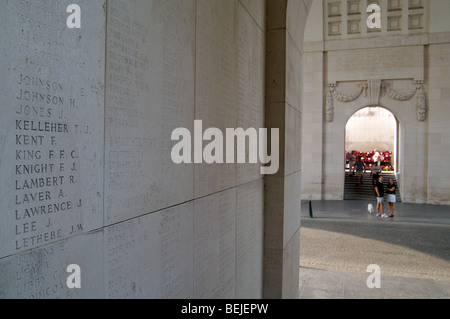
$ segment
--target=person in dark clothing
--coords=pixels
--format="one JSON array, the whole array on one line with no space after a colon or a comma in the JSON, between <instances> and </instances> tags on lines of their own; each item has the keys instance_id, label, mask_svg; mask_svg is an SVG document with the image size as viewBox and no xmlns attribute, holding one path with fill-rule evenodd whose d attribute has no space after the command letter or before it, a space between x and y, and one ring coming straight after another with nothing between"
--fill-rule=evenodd
<instances>
[{"instance_id":1,"label":"person in dark clothing","mask_svg":"<svg viewBox=\"0 0 450 319\"><path fill-rule=\"evenodd\" d=\"M383 176L381 175L375 185L375 191L377 199L377 217L387 218L388 217L384 212L384 193Z\"/></svg>"},{"instance_id":2,"label":"person in dark clothing","mask_svg":"<svg viewBox=\"0 0 450 319\"><path fill-rule=\"evenodd\" d=\"M374 165L371 170L372 182L372 186L376 186L375 185L379 178L381 173L381 167L379 166Z\"/></svg>"},{"instance_id":3,"label":"person in dark clothing","mask_svg":"<svg viewBox=\"0 0 450 319\"><path fill-rule=\"evenodd\" d=\"M395 207L396 199L396 185L393 178L390 178L387 186L386 187L386 197L388 204L389 202L390 209L390 213L389 217L393 218L394 216Z\"/></svg>"},{"instance_id":4,"label":"person in dark clothing","mask_svg":"<svg viewBox=\"0 0 450 319\"><path fill-rule=\"evenodd\" d=\"M358 157L357 161L355 162L356 174L355 184L358 185L363 182L363 177L366 169L364 161L360 158L362 157Z\"/></svg>"}]
</instances>

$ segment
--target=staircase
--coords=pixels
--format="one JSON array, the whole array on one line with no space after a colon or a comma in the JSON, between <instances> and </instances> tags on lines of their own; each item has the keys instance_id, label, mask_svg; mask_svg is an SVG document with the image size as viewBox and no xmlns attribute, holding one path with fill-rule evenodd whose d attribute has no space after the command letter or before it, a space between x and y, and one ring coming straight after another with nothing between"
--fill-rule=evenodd
<instances>
[{"instance_id":1,"label":"staircase","mask_svg":"<svg viewBox=\"0 0 450 319\"><path fill-rule=\"evenodd\" d=\"M370 173L365 173L363 179L363 184L355 185L356 181L356 177L352 175L348 172L346 172L345 177L344 200L366 200L371 201L375 200L375 191L372 185L372 181ZM395 174L383 172L384 179L383 184L386 186L388 182L389 178L393 178L395 183L397 186L396 192L397 202L401 202L401 198L399 192L399 186Z\"/></svg>"}]
</instances>

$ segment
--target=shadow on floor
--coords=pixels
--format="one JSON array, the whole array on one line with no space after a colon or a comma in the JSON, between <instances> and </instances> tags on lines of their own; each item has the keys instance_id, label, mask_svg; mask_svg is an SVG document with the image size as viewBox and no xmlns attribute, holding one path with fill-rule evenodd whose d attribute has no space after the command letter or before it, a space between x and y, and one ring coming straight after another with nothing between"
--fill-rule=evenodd
<instances>
[{"instance_id":1,"label":"shadow on floor","mask_svg":"<svg viewBox=\"0 0 450 319\"><path fill-rule=\"evenodd\" d=\"M405 204L397 204L396 219L382 219L367 213L367 202L361 201L314 201L312 205L314 218L310 220L308 202L302 202L302 227L345 234L362 238L371 239L410 248L439 258L450 262L450 206L444 206Z\"/></svg>"}]
</instances>

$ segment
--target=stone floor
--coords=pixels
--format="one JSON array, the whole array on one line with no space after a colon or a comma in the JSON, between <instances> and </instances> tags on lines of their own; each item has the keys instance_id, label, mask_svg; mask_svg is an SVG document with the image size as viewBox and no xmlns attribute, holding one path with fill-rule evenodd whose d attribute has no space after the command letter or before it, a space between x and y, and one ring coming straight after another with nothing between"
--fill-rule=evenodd
<instances>
[{"instance_id":1,"label":"stone floor","mask_svg":"<svg viewBox=\"0 0 450 319\"><path fill-rule=\"evenodd\" d=\"M355 273L314 269L300 268L300 299L450 299L450 281L385 276L381 275L381 289L376 288L369 289L366 282L370 274Z\"/></svg>"},{"instance_id":2,"label":"stone floor","mask_svg":"<svg viewBox=\"0 0 450 319\"><path fill-rule=\"evenodd\" d=\"M302 218L300 260L300 299L344 299L365 298L388 299L392 298L405 299L411 298L420 299L450 299L450 206L421 205L398 203L396 207L396 217L392 219L381 219L367 213L367 202L363 201L312 201L313 219L309 218L309 206L307 201L302 203ZM381 269L381 289L368 289L366 281L371 274L366 271L369 264L378 264Z\"/></svg>"}]
</instances>

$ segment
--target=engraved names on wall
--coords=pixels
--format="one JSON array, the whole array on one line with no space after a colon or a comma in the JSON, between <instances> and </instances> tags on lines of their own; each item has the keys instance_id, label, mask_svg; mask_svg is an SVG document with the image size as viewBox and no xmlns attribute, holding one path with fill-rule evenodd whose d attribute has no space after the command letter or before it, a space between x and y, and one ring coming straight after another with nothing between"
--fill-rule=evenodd
<instances>
[{"instance_id":1,"label":"engraved names on wall","mask_svg":"<svg viewBox=\"0 0 450 319\"><path fill-rule=\"evenodd\" d=\"M193 202L177 206L173 208L147 215L106 228L105 233L105 266L107 298L192 298L193 284L193 246Z\"/></svg>"},{"instance_id":2,"label":"engraved names on wall","mask_svg":"<svg viewBox=\"0 0 450 319\"><path fill-rule=\"evenodd\" d=\"M0 98L2 114L0 122L1 150L0 173L2 194L0 208L2 220L0 237L1 241L0 257L31 249L102 226L102 178L103 106L104 48L94 43L104 38L104 29L101 18L104 14L101 2L80 1L80 5L86 10L86 29L70 32L65 28L66 16L63 9L66 1L26 1L2 2L0 17L3 23L1 39L3 46L0 84L4 92ZM90 24L89 17L95 17Z\"/></svg>"},{"instance_id":3,"label":"engraved names on wall","mask_svg":"<svg viewBox=\"0 0 450 319\"><path fill-rule=\"evenodd\" d=\"M264 69L264 35L262 31L243 6L239 4L238 27L238 74L237 126L245 129L252 128L258 129L264 127L264 121L263 117L264 111L264 79L263 75ZM237 165L237 185L261 178L260 171L260 164L253 164L248 163ZM247 159L249 149L247 146L246 151Z\"/></svg>"},{"instance_id":4,"label":"engraved names on wall","mask_svg":"<svg viewBox=\"0 0 450 319\"><path fill-rule=\"evenodd\" d=\"M196 74L196 94L195 119L202 119L204 128L215 127L225 132L226 128L237 128L237 54L237 39L235 30L237 22L237 1L219 1L199 0L197 6L196 49L197 53ZM195 197L203 196L232 187L236 185L236 165L232 164L195 164Z\"/></svg>"},{"instance_id":5,"label":"engraved names on wall","mask_svg":"<svg viewBox=\"0 0 450 319\"><path fill-rule=\"evenodd\" d=\"M244 185L238 186L236 204L237 209L236 220L236 299L242 298L246 299L251 298L259 299L262 295L262 281L263 271L262 267L263 251L263 191L264 185L263 180L259 180Z\"/></svg>"},{"instance_id":6,"label":"engraved names on wall","mask_svg":"<svg viewBox=\"0 0 450 319\"><path fill-rule=\"evenodd\" d=\"M108 1L107 76L107 90L105 114L106 120L106 159L105 190L107 194L105 214L105 222L109 224L150 213L177 203L193 199L193 187L192 183L193 167L174 165L171 160L171 132L178 127L193 128L194 116L194 54L195 2L178 0L162 1L140 1L132 2L120 0Z\"/></svg>"},{"instance_id":7,"label":"engraved names on wall","mask_svg":"<svg viewBox=\"0 0 450 319\"><path fill-rule=\"evenodd\" d=\"M72 238L45 245L35 249L0 259L0 299L10 298L19 299L53 299L104 298L103 267L103 230L93 233L85 234ZM69 289L67 285L67 279L70 274L67 271L68 263L80 265L81 271L81 289Z\"/></svg>"},{"instance_id":8,"label":"engraved names on wall","mask_svg":"<svg viewBox=\"0 0 450 319\"><path fill-rule=\"evenodd\" d=\"M235 254L236 220L236 189L231 189L202 198L194 201L194 298L202 299L203 298L226 299L235 297Z\"/></svg>"}]
</instances>

